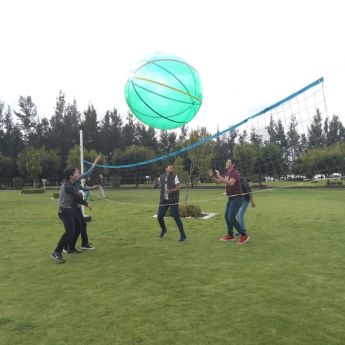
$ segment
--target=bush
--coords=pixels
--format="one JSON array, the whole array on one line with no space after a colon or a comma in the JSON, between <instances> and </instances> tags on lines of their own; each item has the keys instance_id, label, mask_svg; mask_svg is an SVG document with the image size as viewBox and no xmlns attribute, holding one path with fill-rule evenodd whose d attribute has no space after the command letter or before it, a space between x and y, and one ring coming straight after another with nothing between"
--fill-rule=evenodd
<instances>
[{"instance_id":1,"label":"bush","mask_svg":"<svg viewBox=\"0 0 345 345\"><path fill-rule=\"evenodd\" d=\"M196 218L201 216L201 210L200 206L196 205L187 205L187 212L188 216L194 217Z\"/></svg>"},{"instance_id":2,"label":"bush","mask_svg":"<svg viewBox=\"0 0 345 345\"><path fill-rule=\"evenodd\" d=\"M341 187L343 186L343 182L340 180L332 180L334 181L327 179L326 184L327 187Z\"/></svg>"},{"instance_id":3,"label":"bush","mask_svg":"<svg viewBox=\"0 0 345 345\"><path fill-rule=\"evenodd\" d=\"M59 197L59 192L54 192L53 194L53 198L56 199L60 198Z\"/></svg>"},{"instance_id":4,"label":"bush","mask_svg":"<svg viewBox=\"0 0 345 345\"><path fill-rule=\"evenodd\" d=\"M22 178L20 177L15 177L12 179L12 183L13 187L15 187L17 189L21 189L23 185L23 181L24 182Z\"/></svg>"},{"instance_id":5,"label":"bush","mask_svg":"<svg viewBox=\"0 0 345 345\"><path fill-rule=\"evenodd\" d=\"M304 177L288 177L286 181L293 182L302 182L304 181Z\"/></svg>"},{"instance_id":6,"label":"bush","mask_svg":"<svg viewBox=\"0 0 345 345\"><path fill-rule=\"evenodd\" d=\"M189 204L191 205L186 205L182 204L184 205L179 205L179 212L181 217L192 217L197 218L201 216L201 209L199 205L195 205ZM166 216L171 216L170 209L171 208L169 208L166 214Z\"/></svg>"},{"instance_id":7,"label":"bush","mask_svg":"<svg viewBox=\"0 0 345 345\"><path fill-rule=\"evenodd\" d=\"M43 193L46 191L43 189L24 189L20 192L23 194L38 194Z\"/></svg>"}]
</instances>

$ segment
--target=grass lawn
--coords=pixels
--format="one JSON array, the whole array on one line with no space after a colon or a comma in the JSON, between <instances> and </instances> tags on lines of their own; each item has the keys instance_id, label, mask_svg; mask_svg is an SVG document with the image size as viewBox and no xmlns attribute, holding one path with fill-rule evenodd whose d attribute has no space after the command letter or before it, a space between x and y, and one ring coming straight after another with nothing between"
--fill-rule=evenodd
<instances>
[{"instance_id":1,"label":"grass lawn","mask_svg":"<svg viewBox=\"0 0 345 345\"><path fill-rule=\"evenodd\" d=\"M95 200L88 232L96 250L73 256L65 256L67 262L62 265L55 264L48 258L62 233L63 227L57 217L57 201L51 198L53 192L37 195L21 195L16 191L0 191L0 345L201 345L309 345L345 344L344 318L345 314L345 221L344 217L345 191L320 189L279 189L255 194L257 208L247 210L247 225L252 239L244 246L218 241L225 232L223 216L225 201L220 190L205 190L193 191L192 198L199 201L203 211L216 212L221 214L208 220L192 219L183 220L188 238L187 244L177 244L178 232L173 220L167 219L168 229L167 237L160 241L158 222L152 216L157 210L152 201L158 201L158 191L154 190L139 194L120 190L107 193L108 200ZM130 204L134 201L145 205Z\"/></svg>"}]
</instances>

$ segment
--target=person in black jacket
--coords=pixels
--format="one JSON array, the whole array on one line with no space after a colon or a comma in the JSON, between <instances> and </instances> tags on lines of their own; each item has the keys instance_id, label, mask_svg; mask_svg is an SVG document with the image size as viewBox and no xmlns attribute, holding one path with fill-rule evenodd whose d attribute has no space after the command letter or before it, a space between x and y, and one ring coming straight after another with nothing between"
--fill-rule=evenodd
<instances>
[{"instance_id":1,"label":"person in black jacket","mask_svg":"<svg viewBox=\"0 0 345 345\"><path fill-rule=\"evenodd\" d=\"M179 213L179 196L180 182L177 175L174 172L174 168L172 164L168 164L166 167L166 172L157 179L155 183L155 187L160 185L161 189L160 196L160 201L158 209L157 218L161 228L160 238L164 238L167 231L167 228L164 219L165 214L169 207L170 207L171 216L173 217L179 230L180 234L180 238L178 242L185 242L187 238L183 226Z\"/></svg>"},{"instance_id":2,"label":"person in black jacket","mask_svg":"<svg viewBox=\"0 0 345 345\"><path fill-rule=\"evenodd\" d=\"M72 167L67 167L64 171L65 180L63 182L60 189L59 198L59 205L58 216L64 225L65 231L61 237L54 251L50 256L53 259L58 263L62 263L66 262L63 258L62 253L64 247L66 248L77 230L81 228L80 218L77 214L76 210L79 203L87 207L91 210L91 206L83 198L83 194L76 189L73 183L77 181L80 175L79 169Z\"/></svg>"},{"instance_id":3,"label":"person in black jacket","mask_svg":"<svg viewBox=\"0 0 345 345\"><path fill-rule=\"evenodd\" d=\"M252 191L248 182L245 178L241 176L240 181L243 193L244 199L240 209L239 210L237 214L237 218L242 227L245 231L247 234L247 229L245 225L244 218L247 209L250 203L252 208L255 208L256 206L253 196ZM238 236L241 234L237 233L234 235Z\"/></svg>"}]
</instances>

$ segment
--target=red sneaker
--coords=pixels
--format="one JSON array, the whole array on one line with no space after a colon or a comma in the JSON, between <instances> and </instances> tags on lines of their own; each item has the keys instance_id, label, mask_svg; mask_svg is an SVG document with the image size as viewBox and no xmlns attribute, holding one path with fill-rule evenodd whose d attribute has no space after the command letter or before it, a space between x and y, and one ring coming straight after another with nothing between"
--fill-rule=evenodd
<instances>
[{"instance_id":1,"label":"red sneaker","mask_svg":"<svg viewBox=\"0 0 345 345\"><path fill-rule=\"evenodd\" d=\"M235 237L232 235L226 235L219 240L223 241L235 241Z\"/></svg>"},{"instance_id":2,"label":"red sneaker","mask_svg":"<svg viewBox=\"0 0 345 345\"><path fill-rule=\"evenodd\" d=\"M247 235L242 236L241 234L240 241L236 244L242 245L249 241L250 237Z\"/></svg>"}]
</instances>

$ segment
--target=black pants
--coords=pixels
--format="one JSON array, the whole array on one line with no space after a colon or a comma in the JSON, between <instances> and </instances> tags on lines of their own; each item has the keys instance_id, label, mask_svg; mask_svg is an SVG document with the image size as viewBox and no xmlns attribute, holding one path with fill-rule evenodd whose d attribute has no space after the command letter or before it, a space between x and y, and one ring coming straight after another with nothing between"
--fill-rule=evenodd
<instances>
[{"instance_id":1,"label":"black pants","mask_svg":"<svg viewBox=\"0 0 345 345\"><path fill-rule=\"evenodd\" d=\"M163 231L167 231L167 230L164 219L165 214L167 211L170 206L170 208L171 216L174 218L175 222L178 227L181 237L182 238L186 238L186 234L185 234L182 222L180 218L179 211L179 207L178 203L169 205L169 201L167 200L161 200L161 202L158 209L157 218L162 230Z\"/></svg>"},{"instance_id":2,"label":"black pants","mask_svg":"<svg viewBox=\"0 0 345 345\"><path fill-rule=\"evenodd\" d=\"M87 230L87 224L84 218L84 216L81 207L78 207L76 211L77 214L80 219L81 226L80 231L80 233L82 241L82 246L85 245L87 245L89 241L88 239ZM73 238L73 242L71 244L72 248L75 248L76 243L78 239L79 233L76 238Z\"/></svg>"},{"instance_id":3,"label":"black pants","mask_svg":"<svg viewBox=\"0 0 345 345\"><path fill-rule=\"evenodd\" d=\"M76 212L76 209L60 209L58 215L61 221L63 222L65 230L64 234L61 237L55 250L60 253L62 252L63 248L67 248L69 245L72 249L75 247L71 247L71 244L76 235L79 236L81 225L80 219Z\"/></svg>"}]
</instances>

